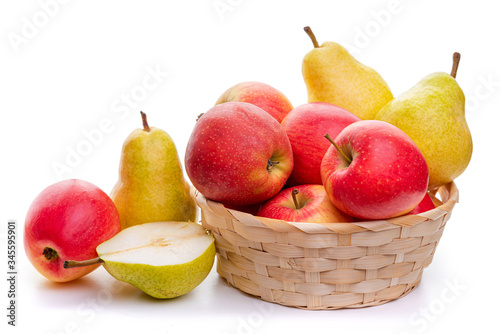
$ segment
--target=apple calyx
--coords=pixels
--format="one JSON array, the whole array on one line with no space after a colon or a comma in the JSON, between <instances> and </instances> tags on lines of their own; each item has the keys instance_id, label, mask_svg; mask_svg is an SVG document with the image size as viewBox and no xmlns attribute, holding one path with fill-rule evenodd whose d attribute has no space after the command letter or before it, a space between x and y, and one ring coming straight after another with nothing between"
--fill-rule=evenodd
<instances>
[{"instance_id":1,"label":"apple calyx","mask_svg":"<svg viewBox=\"0 0 500 334\"><path fill-rule=\"evenodd\" d=\"M47 248L44 248L43 253L42 253L48 261L55 260L58 256L58 252L53 249L49 247L45 247Z\"/></svg>"},{"instance_id":2,"label":"apple calyx","mask_svg":"<svg viewBox=\"0 0 500 334\"><path fill-rule=\"evenodd\" d=\"M269 159L267 163L267 171L270 173L275 165L279 164L279 161L274 161L270 159Z\"/></svg>"},{"instance_id":3,"label":"apple calyx","mask_svg":"<svg viewBox=\"0 0 500 334\"><path fill-rule=\"evenodd\" d=\"M204 115L204 113L200 113L197 117L196 122Z\"/></svg>"},{"instance_id":4,"label":"apple calyx","mask_svg":"<svg viewBox=\"0 0 500 334\"><path fill-rule=\"evenodd\" d=\"M87 266L97 264L104 262L100 257L97 257L92 259L81 261L66 260L63 265L64 269L79 267Z\"/></svg>"},{"instance_id":5,"label":"apple calyx","mask_svg":"<svg viewBox=\"0 0 500 334\"><path fill-rule=\"evenodd\" d=\"M309 26L305 26L307 27L304 27L304 30L308 35L311 39L314 46L314 48L316 48L320 47L318 42L314 34Z\"/></svg>"},{"instance_id":6,"label":"apple calyx","mask_svg":"<svg viewBox=\"0 0 500 334\"><path fill-rule=\"evenodd\" d=\"M292 197L295 207L297 210L301 209L301 205L300 207L297 197L297 196L299 192L299 190L297 189L293 189L292 194L291 192L292 196Z\"/></svg>"},{"instance_id":7,"label":"apple calyx","mask_svg":"<svg viewBox=\"0 0 500 334\"><path fill-rule=\"evenodd\" d=\"M456 76L460 59L461 57L460 53L456 52L453 55L453 64L452 69L450 75L454 78L456 78Z\"/></svg>"},{"instance_id":8,"label":"apple calyx","mask_svg":"<svg viewBox=\"0 0 500 334\"><path fill-rule=\"evenodd\" d=\"M143 126L143 130L147 132L150 132L150 128L147 121L147 116L144 112L140 111L140 112L142 119Z\"/></svg>"},{"instance_id":9,"label":"apple calyx","mask_svg":"<svg viewBox=\"0 0 500 334\"><path fill-rule=\"evenodd\" d=\"M352 159L347 156L340 148L331 137L331 136L328 135L330 134L326 134L324 137L330 141L334 146L337 150L349 164L352 162Z\"/></svg>"}]
</instances>

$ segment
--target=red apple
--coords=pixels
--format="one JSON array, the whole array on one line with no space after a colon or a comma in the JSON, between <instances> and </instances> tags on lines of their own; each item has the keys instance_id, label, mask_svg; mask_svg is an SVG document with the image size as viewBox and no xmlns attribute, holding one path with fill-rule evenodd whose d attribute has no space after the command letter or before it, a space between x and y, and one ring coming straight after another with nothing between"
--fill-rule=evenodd
<instances>
[{"instance_id":1,"label":"red apple","mask_svg":"<svg viewBox=\"0 0 500 334\"><path fill-rule=\"evenodd\" d=\"M294 108L286 96L282 92L267 84L259 82L243 82L233 86L225 91L216 102L216 105L227 102L246 102L258 106L267 112L279 122Z\"/></svg>"},{"instance_id":2,"label":"red apple","mask_svg":"<svg viewBox=\"0 0 500 334\"><path fill-rule=\"evenodd\" d=\"M338 208L349 215L363 219L385 219L405 214L412 210L423 198L427 191L429 171L426 162L421 152L413 141L401 130L386 122L371 120L364 120L349 125L331 142L338 147L332 146L327 150L321 165L321 175L323 183L331 201Z\"/></svg>"},{"instance_id":3,"label":"red apple","mask_svg":"<svg viewBox=\"0 0 500 334\"><path fill-rule=\"evenodd\" d=\"M263 205L256 215L258 216L284 220L294 222L327 223L332 222L353 222L352 218L339 210L331 203L323 186L314 184L315 185L302 185L284 189L267 201Z\"/></svg>"},{"instance_id":4,"label":"red apple","mask_svg":"<svg viewBox=\"0 0 500 334\"><path fill-rule=\"evenodd\" d=\"M427 193L419 204L412 210L408 213L405 215L414 215L428 211L433 209L436 207L429 194ZM354 218L354 221L362 221L365 219L362 219Z\"/></svg>"},{"instance_id":5,"label":"red apple","mask_svg":"<svg viewBox=\"0 0 500 334\"><path fill-rule=\"evenodd\" d=\"M408 215L414 215L428 211L433 209L436 207L429 194L427 192L426 194L422 200L413 210L408 213Z\"/></svg>"},{"instance_id":6,"label":"red apple","mask_svg":"<svg viewBox=\"0 0 500 334\"><path fill-rule=\"evenodd\" d=\"M254 204L243 206L239 206L225 205L225 208L234 210L246 213L253 215L256 215L258 211L259 211L263 204L264 203L259 202Z\"/></svg>"},{"instance_id":7,"label":"red apple","mask_svg":"<svg viewBox=\"0 0 500 334\"><path fill-rule=\"evenodd\" d=\"M294 160L294 168L287 184L291 186L305 184L322 184L320 172L320 166L324 155L331 144L325 140L324 135L328 133L333 139L348 125L360 120L361 119L348 111L342 108L329 103L319 102L314 102L302 105L295 108L284 118L281 124L285 129L289 138L292 148Z\"/></svg>"},{"instance_id":8,"label":"red apple","mask_svg":"<svg viewBox=\"0 0 500 334\"><path fill-rule=\"evenodd\" d=\"M87 274L96 269L100 265L69 269L64 269L63 264L66 259L84 260L97 257L96 247L119 232L121 228L118 212L113 202L107 194L91 183L80 180L65 180L51 185L43 190L34 200L27 212L24 231L24 246L27 257L35 268L44 276L52 281L61 282L71 281Z\"/></svg>"},{"instance_id":9,"label":"red apple","mask_svg":"<svg viewBox=\"0 0 500 334\"><path fill-rule=\"evenodd\" d=\"M241 102L228 102L215 106L205 113L198 119L188 142L185 157L185 163L186 171L192 183L205 197L233 207L246 206L265 201L281 190L293 168L293 157L291 147L285 131L276 120L260 108L252 104Z\"/></svg>"}]
</instances>

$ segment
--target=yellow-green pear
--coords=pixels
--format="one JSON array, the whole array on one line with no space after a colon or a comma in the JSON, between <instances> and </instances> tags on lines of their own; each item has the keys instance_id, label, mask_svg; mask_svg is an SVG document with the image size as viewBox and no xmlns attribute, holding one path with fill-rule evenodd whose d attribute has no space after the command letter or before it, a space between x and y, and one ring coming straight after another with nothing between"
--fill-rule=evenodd
<instances>
[{"instance_id":1,"label":"yellow-green pear","mask_svg":"<svg viewBox=\"0 0 500 334\"><path fill-rule=\"evenodd\" d=\"M465 118L465 96L455 78L460 57L460 53L455 53L453 57L454 61L451 74L440 72L434 73L425 77L414 86L390 102L376 115L376 119L388 122L396 126L408 134L421 150L427 162L429 169L429 189L434 189L455 179L465 170L471 159L473 148L472 137Z\"/></svg>"},{"instance_id":2,"label":"yellow-green pear","mask_svg":"<svg viewBox=\"0 0 500 334\"><path fill-rule=\"evenodd\" d=\"M110 195L118 210L123 229L135 225L158 221L196 221L196 206L190 195L190 186L185 180L175 144L169 135L163 130L148 125L146 116L142 111L143 129L136 129L127 137L123 145L119 171L119 178Z\"/></svg>"},{"instance_id":3,"label":"yellow-green pear","mask_svg":"<svg viewBox=\"0 0 500 334\"><path fill-rule=\"evenodd\" d=\"M153 297L163 299L176 297L188 293L201 283L210 272L214 262L216 251L213 237L207 230L197 223L185 222L154 222L131 227L123 230L113 237L97 246L96 250L99 257L83 261L66 260L63 267L68 269L100 263L112 276L121 281L131 284Z\"/></svg>"},{"instance_id":4,"label":"yellow-green pear","mask_svg":"<svg viewBox=\"0 0 500 334\"><path fill-rule=\"evenodd\" d=\"M393 98L390 88L378 72L356 60L343 46L334 42L325 42L320 47L310 27L303 28L313 41L314 48L303 57L302 72L308 95L308 102L327 102L346 109L362 119L373 119L379 110Z\"/></svg>"}]
</instances>

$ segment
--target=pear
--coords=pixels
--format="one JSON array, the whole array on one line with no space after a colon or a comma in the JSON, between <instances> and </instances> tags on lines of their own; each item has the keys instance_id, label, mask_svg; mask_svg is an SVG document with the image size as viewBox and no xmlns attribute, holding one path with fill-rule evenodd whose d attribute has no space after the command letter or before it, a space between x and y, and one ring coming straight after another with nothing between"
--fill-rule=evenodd
<instances>
[{"instance_id":1,"label":"pear","mask_svg":"<svg viewBox=\"0 0 500 334\"><path fill-rule=\"evenodd\" d=\"M429 169L429 189L434 189L453 180L463 173L471 159L473 147L471 134L465 118L465 95L455 79L460 58L460 53L454 53L453 58L453 64L451 74L440 72L429 74L421 80L414 86L384 106L376 116L376 119L388 122L396 126L408 134L421 150L427 162Z\"/></svg>"},{"instance_id":2,"label":"pear","mask_svg":"<svg viewBox=\"0 0 500 334\"><path fill-rule=\"evenodd\" d=\"M343 46L334 42L325 42L320 47L310 27L303 28L313 41L314 48L303 57L302 72L307 90L309 102L328 102L343 108L351 112L362 119L373 119L377 113L385 104L394 98L388 85L378 72L356 60Z\"/></svg>"},{"instance_id":3,"label":"pear","mask_svg":"<svg viewBox=\"0 0 500 334\"><path fill-rule=\"evenodd\" d=\"M154 222L135 226L123 230L110 239L100 244L96 249L99 257L84 261L64 261L64 268L71 268L101 263L108 273L117 279L135 286L150 296L161 299L173 298L188 293L196 287L207 277L213 265L216 251L213 236L199 224L188 222Z\"/></svg>"},{"instance_id":4,"label":"pear","mask_svg":"<svg viewBox=\"0 0 500 334\"><path fill-rule=\"evenodd\" d=\"M165 131L148 125L146 115L141 111L143 123L143 129L136 129L127 137L123 145L119 171L119 178L110 195L118 210L121 223L123 229L134 225L157 221L196 221L196 206L190 195L190 187L184 177L183 171L174 142Z\"/></svg>"}]
</instances>

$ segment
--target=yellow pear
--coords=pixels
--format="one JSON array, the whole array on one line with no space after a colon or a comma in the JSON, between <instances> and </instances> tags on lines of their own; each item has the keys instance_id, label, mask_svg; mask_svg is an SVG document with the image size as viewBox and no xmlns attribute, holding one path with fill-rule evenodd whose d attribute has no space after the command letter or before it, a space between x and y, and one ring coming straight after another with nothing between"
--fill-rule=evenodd
<instances>
[{"instance_id":1,"label":"yellow pear","mask_svg":"<svg viewBox=\"0 0 500 334\"><path fill-rule=\"evenodd\" d=\"M123 145L119 171L119 178L110 195L118 210L123 230L131 226L149 222L164 221L189 221L194 222L196 218L196 206L190 195L190 187L184 178L183 171L174 142L165 131L148 125L146 116L142 111L143 129L136 129L127 137Z\"/></svg>"},{"instance_id":2,"label":"yellow pear","mask_svg":"<svg viewBox=\"0 0 500 334\"><path fill-rule=\"evenodd\" d=\"M356 60L343 46L334 42L325 42L320 47L310 27L303 28L313 41L314 48L303 57L302 71L307 90L309 102L328 102L343 108L351 112L362 119L373 119L379 110L388 102L392 100L393 96L387 84L378 72Z\"/></svg>"},{"instance_id":3,"label":"yellow pear","mask_svg":"<svg viewBox=\"0 0 500 334\"><path fill-rule=\"evenodd\" d=\"M441 72L433 73L425 77L414 86L390 102L376 115L376 119L388 122L396 126L408 134L421 150L427 162L429 169L429 189L433 189L450 182L463 173L471 159L473 147L471 134L465 118L465 96L455 78L460 57L460 53L455 53L453 57L453 65L451 74Z\"/></svg>"}]
</instances>

